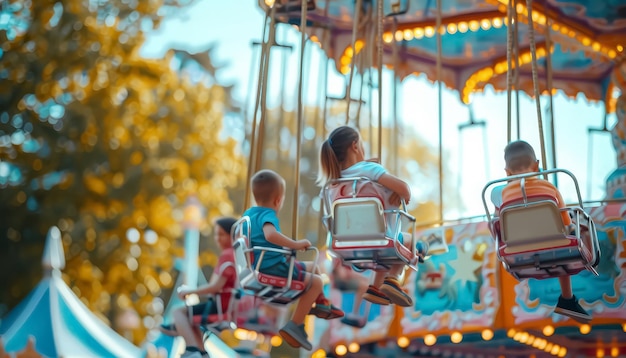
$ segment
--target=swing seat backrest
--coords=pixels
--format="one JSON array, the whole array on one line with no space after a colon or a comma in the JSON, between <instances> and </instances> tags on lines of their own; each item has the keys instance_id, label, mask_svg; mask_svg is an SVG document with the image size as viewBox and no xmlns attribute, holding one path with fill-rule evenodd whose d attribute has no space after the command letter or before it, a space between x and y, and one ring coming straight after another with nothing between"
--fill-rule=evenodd
<instances>
[{"instance_id":1,"label":"swing seat backrest","mask_svg":"<svg viewBox=\"0 0 626 358\"><path fill-rule=\"evenodd\" d=\"M359 244L366 246L372 245L379 246L387 244L385 237L386 227L383 195L381 186L365 178L355 178L353 179L346 179L330 185L327 190L327 199L331 203L330 228L334 246L353 246Z\"/></svg>"},{"instance_id":2,"label":"swing seat backrest","mask_svg":"<svg viewBox=\"0 0 626 358\"><path fill-rule=\"evenodd\" d=\"M334 246L339 247L348 245L353 246L359 242L362 246L377 245L386 245L386 240L385 235L386 229L384 211L381 201L375 197L361 197L357 198L343 198L335 200L332 205L333 217L332 233Z\"/></svg>"},{"instance_id":3,"label":"swing seat backrest","mask_svg":"<svg viewBox=\"0 0 626 358\"><path fill-rule=\"evenodd\" d=\"M524 200L518 200L503 204L500 213L499 226L495 225L496 230L500 230L496 239L498 247L497 253L505 268L518 280L526 278L542 279L567 275L573 275L586 269L597 275L595 268L599 254L595 229L593 223L585 212L577 207L559 208L555 197L545 196L528 197ZM580 229L573 233L568 232L569 228L564 225L562 215L563 210L589 224L584 235Z\"/></svg>"},{"instance_id":4,"label":"swing seat backrest","mask_svg":"<svg viewBox=\"0 0 626 358\"><path fill-rule=\"evenodd\" d=\"M385 199L384 188L380 185L365 178L344 178L328 184L324 190L325 206L328 214L325 222L329 231L330 247L332 253L339 257L346 264L351 264L361 269L376 269L395 264L407 264L414 269L417 261L415 252L403 245L399 240L404 240L413 244L413 236L415 219L401 209L385 209ZM407 229L411 233L402 233L403 228Z\"/></svg>"},{"instance_id":5,"label":"swing seat backrest","mask_svg":"<svg viewBox=\"0 0 626 358\"><path fill-rule=\"evenodd\" d=\"M285 304L290 303L301 295L307 287L306 282L290 279L292 272L290 271L286 277L272 275L260 272L257 267L253 267L254 259L254 255L259 255L261 261L265 251L277 251L289 257L288 262L295 260L295 254L290 250L283 250L267 247L250 247L249 232L250 225L249 218L243 217L233 225L233 229L232 236L234 240L233 248L237 274L240 287L246 292L261 298L265 301L270 303ZM313 250L317 252L317 248L309 248ZM258 264L259 268L261 263L259 260Z\"/></svg>"},{"instance_id":6,"label":"swing seat backrest","mask_svg":"<svg viewBox=\"0 0 626 358\"><path fill-rule=\"evenodd\" d=\"M503 204L500 214L502 242L506 245L505 252L509 254L520 252L543 249L566 245L570 242L566 234L566 229L563 223L561 214L554 197L546 196L538 196L534 197L529 197L527 201L523 202L522 200Z\"/></svg>"},{"instance_id":7,"label":"swing seat backrest","mask_svg":"<svg viewBox=\"0 0 626 358\"><path fill-rule=\"evenodd\" d=\"M382 186L366 178L346 178L348 179L343 179L339 182L329 184L328 190L330 202L333 202L338 199L345 198L368 197L375 197L384 203L382 190Z\"/></svg>"},{"instance_id":8,"label":"swing seat backrest","mask_svg":"<svg viewBox=\"0 0 626 358\"><path fill-rule=\"evenodd\" d=\"M250 248L249 250L248 237L243 236L236 239L233 245L236 268L237 275L240 286L245 289L249 281L255 280L250 264L252 261L252 254Z\"/></svg>"}]
</instances>

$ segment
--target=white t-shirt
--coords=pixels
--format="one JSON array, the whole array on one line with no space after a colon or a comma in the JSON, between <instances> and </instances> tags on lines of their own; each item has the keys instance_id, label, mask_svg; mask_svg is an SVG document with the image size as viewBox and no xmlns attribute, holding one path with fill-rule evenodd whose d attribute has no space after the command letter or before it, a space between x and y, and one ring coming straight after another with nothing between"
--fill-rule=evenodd
<instances>
[{"instance_id":1,"label":"white t-shirt","mask_svg":"<svg viewBox=\"0 0 626 358\"><path fill-rule=\"evenodd\" d=\"M356 163L350 167L345 169L341 171L341 176L345 178L352 177L365 177L373 181L377 182L382 175L387 173L387 170L381 165L374 162L363 161Z\"/></svg>"},{"instance_id":2,"label":"white t-shirt","mask_svg":"<svg viewBox=\"0 0 626 358\"><path fill-rule=\"evenodd\" d=\"M382 175L387 173L387 171L383 166L378 163L366 161L361 161L341 171L341 177L343 178L364 177L374 182L378 182L378 181ZM386 209L397 208L397 206L393 206L389 203L389 199L393 192L393 191L381 185L376 188L380 190L381 198L383 201L383 205Z\"/></svg>"}]
</instances>

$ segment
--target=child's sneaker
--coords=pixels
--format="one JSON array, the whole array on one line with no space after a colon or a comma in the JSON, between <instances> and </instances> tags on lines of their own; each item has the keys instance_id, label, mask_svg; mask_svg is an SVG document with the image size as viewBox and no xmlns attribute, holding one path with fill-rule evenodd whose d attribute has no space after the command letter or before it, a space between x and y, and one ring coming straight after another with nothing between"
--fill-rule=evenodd
<instances>
[{"instance_id":1,"label":"child's sneaker","mask_svg":"<svg viewBox=\"0 0 626 358\"><path fill-rule=\"evenodd\" d=\"M348 314L343 318L341 320L342 323L356 328L362 328L365 326L366 322L366 317L362 317L354 314Z\"/></svg>"},{"instance_id":2,"label":"child's sneaker","mask_svg":"<svg viewBox=\"0 0 626 358\"><path fill-rule=\"evenodd\" d=\"M592 316L585 311L580 305L574 295L571 299L566 299L560 296L556 307L554 312L571 318L581 323L585 324L591 321Z\"/></svg>"},{"instance_id":3,"label":"child's sneaker","mask_svg":"<svg viewBox=\"0 0 626 358\"><path fill-rule=\"evenodd\" d=\"M310 309L309 314L312 314L320 318L328 320L338 318L344 317L345 313L342 310L331 304L329 300L325 298L321 298L316 301L315 305Z\"/></svg>"},{"instance_id":4,"label":"child's sneaker","mask_svg":"<svg viewBox=\"0 0 626 358\"><path fill-rule=\"evenodd\" d=\"M399 306L406 307L412 306L413 302L410 296L406 293L403 290L400 286L398 281L394 278L386 277L382 286L380 290L388 297L391 302Z\"/></svg>"},{"instance_id":5,"label":"child's sneaker","mask_svg":"<svg viewBox=\"0 0 626 358\"><path fill-rule=\"evenodd\" d=\"M312 348L312 346L308 339L307 335L304 329L304 324L296 325L291 319L279 332L283 339L291 346L295 348L303 348L310 351Z\"/></svg>"},{"instance_id":6,"label":"child's sneaker","mask_svg":"<svg viewBox=\"0 0 626 358\"><path fill-rule=\"evenodd\" d=\"M363 297L366 300L372 303L380 305L389 305L390 303L390 299L386 295L373 285L369 285L369 286L366 292Z\"/></svg>"}]
</instances>

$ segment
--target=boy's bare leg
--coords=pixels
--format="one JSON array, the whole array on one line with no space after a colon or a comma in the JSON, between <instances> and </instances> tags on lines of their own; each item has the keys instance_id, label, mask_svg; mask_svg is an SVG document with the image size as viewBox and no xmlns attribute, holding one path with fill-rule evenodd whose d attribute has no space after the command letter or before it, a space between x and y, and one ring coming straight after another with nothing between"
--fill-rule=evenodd
<instances>
[{"instance_id":1,"label":"boy's bare leg","mask_svg":"<svg viewBox=\"0 0 626 358\"><path fill-rule=\"evenodd\" d=\"M308 271L305 275L305 282L311 281L311 285L307 291L301 296L296 306L292 319L292 321L298 325L303 324L306 316L309 312L313 304L316 300L318 296L322 293L323 286L321 276L312 274Z\"/></svg>"},{"instance_id":2,"label":"boy's bare leg","mask_svg":"<svg viewBox=\"0 0 626 358\"><path fill-rule=\"evenodd\" d=\"M397 264L391 266L389 271L387 277L392 277L396 279L399 279L402 274L405 267L405 265L403 264Z\"/></svg>"},{"instance_id":3,"label":"boy's bare leg","mask_svg":"<svg viewBox=\"0 0 626 358\"><path fill-rule=\"evenodd\" d=\"M561 288L561 290L563 298L567 299L571 299L573 296L572 286L571 281L571 277L569 276L561 276L559 278L558 277Z\"/></svg>"},{"instance_id":4,"label":"boy's bare leg","mask_svg":"<svg viewBox=\"0 0 626 358\"><path fill-rule=\"evenodd\" d=\"M358 281L357 289L355 293L355 300L353 310L354 315L359 313L359 309L361 305L363 297L367 291L369 284L369 279L361 274L354 274L353 272L351 279Z\"/></svg>"},{"instance_id":5,"label":"boy's bare leg","mask_svg":"<svg viewBox=\"0 0 626 358\"><path fill-rule=\"evenodd\" d=\"M323 291L323 284L322 276L318 274L319 270L319 266L315 266L315 274L312 274L312 278L320 280L320 288L318 292L318 297L317 295L312 303L311 301L311 306L314 301L316 303L315 307L308 307L311 309L307 314L313 314L320 318L327 319L332 319L342 317L344 316L344 312L340 309L332 305L329 299L324 296ZM314 263L312 262L302 262L304 265L308 275L311 275L311 270L313 269Z\"/></svg>"},{"instance_id":6,"label":"boy's bare leg","mask_svg":"<svg viewBox=\"0 0 626 358\"><path fill-rule=\"evenodd\" d=\"M202 340L201 335L198 329L193 327L190 322L187 310L188 310L187 306L182 308L175 310L173 314L173 318L176 330L185 340L187 347L195 347L201 350L199 351L204 351L204 348Z\"/></svg>"},{"instance_id":7,"label":"boy's bare leg","mask_svg":"<svg viewBox=\"0 0 626 358\"><path fill-rule=\"evenodd\" d=\"M298 301L292 318L279 332L285 341L290 345L297 348L301 347L307 350L311 350L312 346L308 339L307 335L304 329L304 321L306 316L309 312L313 304L322 291L322 280L320 276L306 271L304 279L304 283L310 283L309 287L300 297Z\"/></svg>"},{"instance_id":8,"label":"boy's bare leg","mask_svg":"<svg viewBox=\"0 0 626 358\"><path fill-rule=\"evenodd\" d=\"M385 278L388 274L388 272L386 271L375 271L374 273L374 277L372 283L373 286L377 288L381 288L380 287L383 283Z\"/></svg>"},{"instance_id":9,"label":"boy's bare leg","mask_svg":"<svg viewBox=\"0 0 626 358\"><path fill-rule=\"evenodd\" d=\"M370 285L370 278L351 270L350 269L345 278L356 283L356 287L354 301L351 314L347 314L342 318L341 322L347 325L354 327L361 328L365 326L370 311L366 307L364 314L361 316L360 309L361 305Z\"/></svg>"}]
</instances>

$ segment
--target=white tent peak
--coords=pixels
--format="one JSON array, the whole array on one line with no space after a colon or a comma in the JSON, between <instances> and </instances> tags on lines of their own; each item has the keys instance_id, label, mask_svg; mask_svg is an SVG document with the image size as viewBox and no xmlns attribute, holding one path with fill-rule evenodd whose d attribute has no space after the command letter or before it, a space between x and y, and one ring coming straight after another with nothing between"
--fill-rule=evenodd
<instances>
[{"instance_id":1,"label":"white tent peak","mask_svg":"<svg viewBox=\"0 0 626 358\"><path fill-rule=\"evenodd\" d=\"M61 237L61 232L55 225L49 229L46 240L42 262L43 267L46 272L57 271L62 270L65 266L65 259L63 245Z\"/></svg>"}]
</instances>

